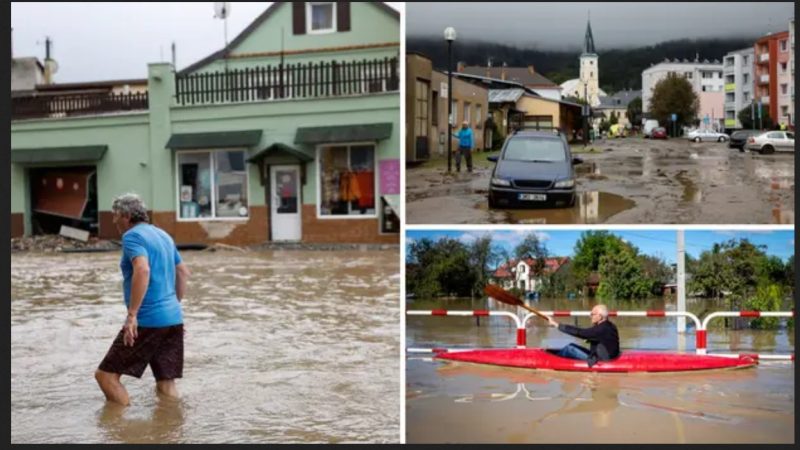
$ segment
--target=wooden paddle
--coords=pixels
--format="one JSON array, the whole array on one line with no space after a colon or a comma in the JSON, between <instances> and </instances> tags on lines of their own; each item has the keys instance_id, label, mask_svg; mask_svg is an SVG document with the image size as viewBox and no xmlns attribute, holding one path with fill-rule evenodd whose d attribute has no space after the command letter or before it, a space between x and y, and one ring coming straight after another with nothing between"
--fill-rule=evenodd
<instances>
[{"instance_id":1,"label":"wooden paddle","mask_svg":"<svg viewBox=\"0 0 800 450\"><path fill-rule=\"evenodd\" d=\"M485 294L501 302L515 306L524 308L545 320L549 322L550 318L533 308L528 306L520 299L506 290L496 285L487 284L484 289Z\"/></svg>"}]
</instances>

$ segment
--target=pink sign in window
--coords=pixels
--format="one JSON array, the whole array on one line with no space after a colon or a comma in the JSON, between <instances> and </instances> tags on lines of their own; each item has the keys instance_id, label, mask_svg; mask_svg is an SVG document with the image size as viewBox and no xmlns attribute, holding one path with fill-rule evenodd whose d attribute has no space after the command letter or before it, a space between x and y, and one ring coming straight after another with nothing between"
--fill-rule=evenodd
<instances>
[{"instance_id":1,"label":"pink sign in window","mask_svg":"<svg viewBox=\"0 0 800 450\"><path fill-rule=\"evenodd\" d=\"M380 182L380 195L400 195L400 159L391 159L389 160L382 160L379 162Z\"/></svg>"}]
</instances>

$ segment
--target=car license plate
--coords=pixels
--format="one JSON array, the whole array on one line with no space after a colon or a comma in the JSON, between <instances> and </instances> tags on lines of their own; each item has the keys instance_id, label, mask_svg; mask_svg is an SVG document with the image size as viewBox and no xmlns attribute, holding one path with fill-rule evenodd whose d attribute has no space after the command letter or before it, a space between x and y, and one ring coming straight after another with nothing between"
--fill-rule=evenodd
<instances>
[{"instance_id":1,"label":"car license plate","mask_svg":"<svg viewBox=\"0 0 800 450\"><path fill-rule=\"evenodd\" d=\"M546 194L530 194L522 193L518 196L519 200L534 201L545 201L548 199L547 198Z\"/></svg>"}]
</instances>

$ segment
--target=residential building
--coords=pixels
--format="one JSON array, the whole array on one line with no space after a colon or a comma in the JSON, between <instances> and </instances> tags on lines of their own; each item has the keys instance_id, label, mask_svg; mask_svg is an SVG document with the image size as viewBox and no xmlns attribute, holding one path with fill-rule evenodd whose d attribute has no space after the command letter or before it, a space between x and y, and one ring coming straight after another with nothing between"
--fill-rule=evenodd
<instances>
[{"instance_id":1,"label":"residential building","mask_svg":"<svg viewBox=\"0 0 800 450\"><path fill-rule=\"evenodd\" d=\"M650 104L653 90L659 81L663 80L671 73L682 76L689 80L695 93L698 97L700 106L698 116L703 128L710 128L718 130L724 129L724 89L723 64L717 60L709 61L705 58L702 62L697 55L694 61L676 59L671 61L667 59L660 63L651 66L642 72L642 93L643 111L646 118L650 110Z\"/></svg>"},{"instance_id":2,"label":"residential building","mask_svg":"<svg viewBox=\"0 0 800 450\"><path fill-rule=\"evenodd\" d=\"M791 96L790 89L793 82L793 77L789 68L790 54L789 31L769 34L757 40L754 46L755 60L755 91L756 99L768 112L775 123L788 124L792 113L789 109Z\"/></svg>"},{"instance_id":3,"label":"residential building","mask_svg":"<svg viewBox=\"0 0 800 450\"><path fill-rule=\"evenodd\" d=\"M491 276L506 289L511 289L516 288L521 290L526 293L540 291L545 277L555 273L571 260L567 257L555 257L545 258L542 262L541 270L538 270L539 261L534 258L528 257L526 258L509 260L498 268Z\"/></svg>"},{"instance_id":4,"label":"residential building","mask_svg":"<svg viewBox=\"0 0 800 450\"><path fill-rule=\"evenodd\" d=\"M140 194L148 205L152 222L170 233L178 243L221 243L240 245L277 241L364 243L399 243L399 185L400 181L399 72L400 29L398 12L381 2L274 2L224 48L178 72L169 62L148 65L147 92L135 92L137 83L122 83L120 95L112 93L119 83L78 93L50 90L53 95L12 98L11 149L11 237L49 231L64 223L88 228L102 238L119 238L110 209L113 197L130 191Z\"/></svg>"},{"instance_id":5,"label":"residential building","mask_svg":"<svg viewBox=\"0 0 800 450\"><path fill-rule=\"evenodd\" d=\"M754 80L753 76L754 58L754 49L752 47L727 53L723 59L723 70L725 98L724 103L724 126L726 130L741 129L742 126L738 118L738 112L752 103Z\"/></svg>"},{"instance_id":6,"label":"residential building","mask_svg":"<svg viewBox=\"0 0 800 450\"><path fill-rule=\"evenodd\" d=\"M11 94L15 95L21 92L30 92L35 90L37 85L41 85L44 80L44 65L35 57L22 57L20 58L12 58L11 65Z\"/></svg>"},{"instance_id":7,"label":"residential building","mask_svg":"<svg viewBox=\"0 0 800 450\"><path fill-rule=\"evenodd\" d=\"M530 65L526 67L508 67L504 64L496 67L489 65L485 67L481 66L466 66L460 63L457 68L457 72L462 74L478 76L517 83L531 90L539 96L554 100L561 100L561 87L539 73L535 71L534 66Z\"/></svg>"},{"instance_id":8,"label":"residential building","mask_svg":"<svg viewBox=\"0 0 800 450\"><path fill-rule=\"evenodd\" d=\"M612 113L616 114L619 125L626 128L631 128L632 126L628 116L628 105L634 100L641 97L641 91L637 90L622 90L610 96L600 97L600 105L595 108L595 112L602 114L601 119L610 120Z\"/></svg>"},{"instance_id":9,"label":"residential building","mask_svg":"<svg viewBox=\"0 0 800 450\"><path fill-rule=\"evenodd\" d=\"M573 139L575 132L581 125L581 105L567 101L541 96L536 91L517 82L457 72L455 76L463 80L489 88L489 105L491 117L496 129L503 138L514 129L525 127L558 128L567 135L568 139Z\"/></svg>"},{"instance_id":10,"label":"residential building","mask_svg":"<svg viewBox=\"0 0 800 450\"><path fill-rule=\"evenodd\" d=\"M578 79L571 79L561 84L563 97L575 97L586 101L593 107L598 107L601 103L600 98L608 95L599 88L599 57L596 52L590 21L587 21L587 25L583 45L583 50L579 58L580 62L580 75Z\"/></svg>"},{"instance_id":11,"label":"residential building","mask_svg":"<svg viewBox=\"0 0 800 450\"><path fill-rule=\"evenodd\" d=\"M431 59L419 53L406 53L406 162L422 161L434 157L446 156L447 147L448 123L453 125L453 133L466 120L473 131L475 150L482 150L486 148L485 142L492 142L486 124L489 114L488 89L454 76L452 82L452 96L448 92L448 78L446 73L433 69ZM453 117L448 121L448 101L452 102ZM453 149L458 147L457 140L451 136Z\"/></svg>"}]
</instances>

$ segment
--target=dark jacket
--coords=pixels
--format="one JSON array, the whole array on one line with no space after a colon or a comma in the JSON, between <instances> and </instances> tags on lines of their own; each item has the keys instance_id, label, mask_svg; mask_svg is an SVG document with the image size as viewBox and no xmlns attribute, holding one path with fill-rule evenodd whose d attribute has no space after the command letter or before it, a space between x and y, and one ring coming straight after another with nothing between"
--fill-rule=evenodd
<instances>
[{"instance_id":1,"label":"dark jacket","mask_svg":"<svg viewBox=\"0 0 800 450\"><path fill-rule=\"evenodd\" d=\"M567 334L587 340L590 344L590 360L601 361L614 359L620 356L618 330L614 324L607 320L587 328L580 328L565 324L559 324L558 329Z\"/></svg>"}]
</instances>

